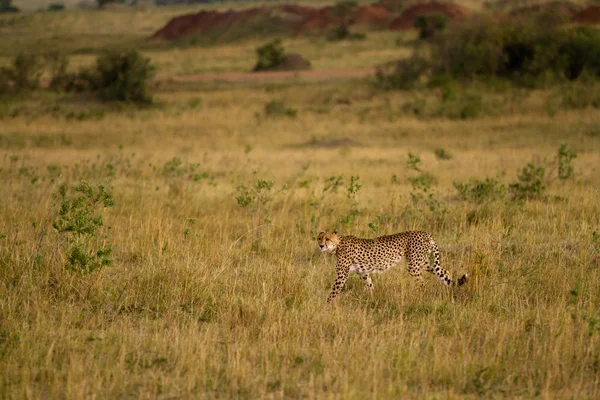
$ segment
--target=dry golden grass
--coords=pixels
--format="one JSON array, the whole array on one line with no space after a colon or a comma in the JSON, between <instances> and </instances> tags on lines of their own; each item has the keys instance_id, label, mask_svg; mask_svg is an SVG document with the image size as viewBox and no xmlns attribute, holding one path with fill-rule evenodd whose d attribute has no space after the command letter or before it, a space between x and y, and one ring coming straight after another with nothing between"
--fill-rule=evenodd
<instances>
[{"instance_id":1,"label":"dry golden grass","mask_svg":"<svg viewBox=\"0 0 600 400\"><path fill-rule=\"evenodd\" d=\"M457 88L456 99L445 103L437 90L390 93L376 92L368 81L298 82L271 84L167 83L156 84L155 106L143 109L101 104L85 96L34 92L0 104L0 397L5 398L463 398L599 398L600 390L600 113L592 107L568 111L563 91L595 91L594 85L533 91L479 87ZM332 307L325 302L335 275L333 258L317 252L314 236L319 230L336 228L342 233L368 237L413 229L431 231L440 246L443 266L455 274L468 272L472 278L466 286L449 291L428 275L426 288L419 291L402 265L374 278L375 292L371 300L355 276ZM89 48L72 59L74 67L92 64L97 50L119 42L136 45L183 7L28 15L0 28L7 39L0 47L1 63L23 48L38 52L55 44L64 50ZM59 186L84 181L108 186L116 204L102 212L106 223L92 243L96 248L112 244L114 264L83 276L65 268L70 244L51 226L60 209ZM286 49L306 55L317 68L365 68L409 54L395 45L396 33L370 33L365 42L327 43L311 37L285 40ZM163 78L178 74L250 70L258 39L213 47L145 48ZM477 204L462 201L452 183L493 177L505 184L517 181L517 172L530 161L547 167L546 191L541 199L518 202L507 198ZM408 152L421 156L421 168L435 179L430 192L440 204L433 211L410 196L421 193L409 181L418 174L406 166ZM273 181L265 205L241 208L236 199L258 179ZM559 181L551 164L562 142L577 153L572 179ZM296 117L266 115L265 104L278 100L297 112ZM461 109L478 96L482 99L474 119L460 120ZM336 193L324 190L330 177L341 176L344 183ZM353 199L347 195L352 175L363 185ZM435 150L444 149L451 159L437 159Z\"/></svg>"},{"instance_id":2,"label":"dry golden grass","mask_svg":"<svg viewBox=\"0 0 600 400\"><path fill-rule=\"evenodd\" d=\"M597 398L600 394L600 245L593 232L600 232L600 170L599 113L593 109L559 112L551 118L541 105L551 93L535 92L517 109L468 121L410 117L400 109L418 93L375 94L362 83L164 88L157 96L158 106L146 110L108 109L96 119L65 119L72 101L42 96L20 101L20 116L3 118L0 140L0 235L0 393L6 398L171 398L175 397L254 398L417 398L542 397ZM355 276L332 308L324 303L335 275L333 259L318 253L312 236L319 230L337 226L341 233L374 237L368 223L378 224L377 235L418 228L432 232L441 247L443 265L454 273L470 272L469 284L449 292L430 276L420 292L402 265L374 278L375 294L370 300ZM84 277L64 268L66 244L51 227L60 206L55 196L60 183L76 184L82 180L110 185L116 204L105 212L108 240L113 246L114 264ZM550 183L544 199L517 203L505 199L477 205L460 201L451 182L495 176L503 182L515 182L517 170L533 159L551 161L562 142L577 152L574 179ZM423 169L438 179L433 191L445 214L411 203L407 152L420 155ZM273 181L272 200L256 211L238 207L239 185L252 186L256 177ZM348 199L346 185L336 193L322 193L328 177L360 176L361 189L355 199ZM264 116L264 103L278 98L299 111L296 118ZM180 157L183 168L198 162L201 180L163 170L172 157ZM438 160L433 152L441 147L453 156L450 160ZM56 116L34 108L46 103L55 105ZM342 221L352 209L360 212L354 221ZM89 103L76 106L84 110L100 106Z\"/></svg>"}]
</instances>

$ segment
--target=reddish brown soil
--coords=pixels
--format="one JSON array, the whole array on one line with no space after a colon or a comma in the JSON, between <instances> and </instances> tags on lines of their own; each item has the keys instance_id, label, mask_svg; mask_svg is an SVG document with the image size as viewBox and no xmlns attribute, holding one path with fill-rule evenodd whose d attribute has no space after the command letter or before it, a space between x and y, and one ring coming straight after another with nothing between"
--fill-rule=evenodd
<instances>
[{"instance_id":1,"label":"reddish brown soil","mask_svg":"<svg viewBox=\"0 0 600 400\"><path fill-rule=\"evenodd\" d=\"M592 24L600 24L600 6L590 6L574 15L572 21L577 23Z\"/></svg>"},{"instance_id":2,"label":"reddish brown soil","mask_svg":"<svg viewBox=\"0 0 600 400\"><path fill-rule=\"evenodd\" d=\"M316 31L328 29L340 25L343 21L333 13L333 7L329 6L319 9L315 9L314 12L309 15L295 28L295 32L297 33L309 31Z\"/></svg>"},{"instance_id":3,"label":"reddish brown soil","mask_svg":"<svg viewBox=\"0 0 600 400\"><path fill-rule=\"evenodd\" d=\"M388 27L391 30L406 30L414 28L415 20L420 16L436 13L443 13L448 17L450 21L462 21L467 19L470 13L463 7L453 3L432 1L428 3L420 3L408 8L398 17L391 21Z\"/></svg>"},{"instance_id":4,"label":"reddish brown soil","mask_svg":"<svg viewBox=\"0 0 600 400\"><path fill-rule=\"evenodd\" d=\"M256 7L238 11L230 10L224 12L214 11L201 11L195 14L189 14L176 17L172 19L162 28L153 35L151 39L173 40L200 33L206 33L214 31L224 30L238 24L244 24L259 23L260 18L271 17L277 19L282 23L289 23L291 28L295 25L304 20L315 11L313 8L290 4L280 6L270 7L266 6Z\"/></svg>"},{"instance_id":5,"label":"reddish brown soil","mask_svg":"<svg viewBox=\"0 0 600 400\"><path fill-rule=\"evenodd\" d=\"M382 7L374 5L366 5L368 6L358 7L354 12L352 18L353 23L356 24L376 26L385 27L389 21L390 17L390 12L386 9Z\"/></svg>"},{"instance_id":6,"label":"reddish brown soil","mask_svg":"<svg viewBox=\"0 0 600 400\"><path fill-rule=\"evenodd\" d=\"M332 6L317 8L293 4L274 6L263 6L237 11L231 10L223 12L215 11L201 11L195 14L182 15L174 18L152 36L151 39L166 40L173 40L197 34L223 31L238 24L259 24L267 17L292 32L298 33L310 31L317 31L330 29L340 25L342 21L340 17L335 14ZM371 5L357 8L350 19L350 24L361 24L386 27L391 15L385 8Z\"/></svg>"}]
</instances>

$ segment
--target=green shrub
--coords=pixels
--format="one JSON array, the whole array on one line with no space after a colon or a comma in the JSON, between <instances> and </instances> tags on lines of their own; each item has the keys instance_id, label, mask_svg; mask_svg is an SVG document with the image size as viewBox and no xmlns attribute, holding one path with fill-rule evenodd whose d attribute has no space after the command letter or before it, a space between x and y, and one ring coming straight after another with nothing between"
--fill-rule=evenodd
<instances>
[{"instance_id":1,"label":"green shrub","mask_svg":"<svg viewBox=\"0 0 600 400\"><path fill-rule=\"evenodd\" d=\"M26 53L19 53L14 59L11 66L0 68L0 88L5 92L11 91L16 92L38 88L40 84L40 79L42 71L42 65L38 56Z\"/></svg>"},{"instance_id":2,"label":"green shrub","mask_svg":"<svg viewBox=\"0 0 600 400\"><path fill-rule=\"evenodd\" d=\"M566 180L573 176L573 168L571 164L572 160L576 158L577 154L572 150L568 149L567 145L563 143L559 148L557 153L556 162L558 169L558 176L560 180Z\"/></svg>"},{"instance_id":3,"label":"green shrub","mask_svg":"<svg viewBox=\"0 0 600 400\"><path fill-rule=\"evenodd\" d=\"M88 182L82 181L74 187L75 194L70 194L68 186L64 184L60 186L58 196L60 200L60 208L52 226L63 239L63 247L67 260L65 267L70 270L86 275L112 263L110 256L112 250L110 246L105 247L105 238L99 237L100 231L104 224L102 213L104 209L114 205L113 196L104 186L100 185L96 188Z\"/></svg>"},{"instance_id":4,"label":"green shrub","mask_svg":"<svg viewBox=\"0 0 600 400\"><path fill-rule=\"evenodd\" d=\"M420 56L416 55L410 58L376 68L376 86L384 90L405 90L414 88L420 81L428 78L430 74L431 64L428 60Z\"/></svg>"},{"instance_id":5,"label":"green shrub","mask_svg":"<svg viewBox=\"0 0 600 400\"><path fill-rule=\"evenodd\" d=\"M266 44L256 49L257 55L257 62L253 69L255 71L259 71L272 69L282 64L285 58L285 51L283 46L280 40L275 40Z\"/></svg>"},{"instance_id":6,"label":"green shrub","mask_svg":"<svg viewBox=\"0 0 600 400\"><path fill-rule=\"evenodd\" d=\"M88 71L81 71L80 78L89 83L90 89L99 93L103 99L111 101L120 101L142 103L152 103L152 97L148 92L147 85L154 72L154 67L150 64L150 60L135 50L127 51L113 51L98 57L94 70Z\"/></svg>"},{"instance_id":7,"label":"green shrub","mask_svg":"<svg viewBox=\"0 0 600 400\"><path fill-rule=\"evenodd\" d=\"M65 9L65 8L64 4L60 3L53 3L49 5L47 9L49 11L64 11Z\"/></svg>"},{"instance_id":8,"label":"green shrub","mask_svg":"<svg viewBox=\"0 0 600 400\"><path fill-rule=\"evenodd\" d=\"M277 100L273 100L265 104L264 108L264 112L266 117L275 117L284 116L288 117L293 118L297 116L297 110L292 108L287 107L285 103L282 101Z\"/></svg>"},{"instance_id":9,"label":"green shrub","mask_svg":"<svg viewBox=\"0 0 600 400\"><path fill-rule=\"evenodd\" d=\"M427 55L423 57L421 47L417 46L413 57L398 62L394 70L378 70L377 79L384 88L406 89L425 79L432 84L438 84L449 79L468 80L495 77L504 78L528 86L549 81L577 79L585 73L595 79L600 78L600 31L589 27L583 27L567 29L551 23L544 24L535 19L528 22L508 22L498 23L487 20L481 20L468 24L462 24L447 30L432 33L434 21L423 17L416 21L422 36L429 38L430 47Z\"/></svg>"},{"instance_id":10,"label":"green shrub","mask_svg":"<svg viewBox=\"0 0 600 400\"><path fill-rule=\"evenodd\" d=\"M452 159L452 155L449 153L443 148L438 148L434 150L434 153L437 159L444 160L448 160Z\"/></svg>"},{"instance_id":11,"label":"green shrub","mask_svg":"<svg viewBox=\"0 0 600 400\"><path fill-rule=\"evenodd\" d=\"M453 184L463 200L473 203L480 204L486 201L491 201L500 199L506 194L506 187L497 180L493 178L486 178L484 181L474 179L467 183L455 182Z\"/></svg>"},{"instance_id":12,"label":"green shrub","mask_svg":"<svg viewBox=\"0 0 600 400\"><path fill-rule=\"evenodd\" d=\"M545 173L545 169L536 165L532 162L530 162L518 173L518 182L509 185L509 189L516 200L533 199L540 198L545 188L543 181Z\"/></svg>"},{"instance_id":13,"label":"green shrub","mask_svg":"<svg viewBox=\"0 0 600 400\"><path fill-rule=\"evenodd\" d=\"M49 87L52 89L57 90L71 91L70 83L74 78L76 74L70 74L67 72L69 60L65 55L57 52L53 52L45 55L45 59L47 67L50 71L51 78Z\"/></svg>"},{"instance_id":14,"label":"green shrub","mask_svg":"<svg viewBox=\"0 0 600 400\"><path fill-rule=\"evenodd\" d=\"M12 0L0 0L0 13L15 13L21 11L17 7L12 5Z\"/></svg>"},{"instance_id":15,"label":"green shrub","mask_svg":"<svg viewBox=\"0 0 600 400\"><path fill-rule=\"evenodd\" d=\"M366 39L366 34L362 33L351 33L347 24L342 23L342 24L330 31L327 36L327 40L331 41L350 40L362 40Z\"/></svg>"},{"instance_id":16,"label":"green shrub","mask_svg":"<svg viewBox=\"0 0 600 400\"><path fill-rule=\"evenodd\" d=\"M577 28L570 31L563 39L558 50L564 57L564 75L570 80L577 79L584 71L588 71L592 76L600 77L600 32L596 29L587 26Z\"/></svg>"},{"instance_id":17,"label":"green shrub","mask_svg":"<svg viewBox=\"0 0 600 400\"><path fill-rule=\"evenodd\" d=\"M415 27L419 32L419 38L426 40L431 38L446 28L448 22L448 18L445 14L441 13L434 13L432 14L418 16L415 22Z\"/></svg>"}]
</instances>

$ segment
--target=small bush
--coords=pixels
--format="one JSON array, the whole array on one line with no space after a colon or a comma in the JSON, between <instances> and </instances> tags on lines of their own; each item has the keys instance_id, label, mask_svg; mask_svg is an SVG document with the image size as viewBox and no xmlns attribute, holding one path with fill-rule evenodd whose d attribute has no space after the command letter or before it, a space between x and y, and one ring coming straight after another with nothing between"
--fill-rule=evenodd
<instances>
[{"instance_id":1,"label":"small bush","mask_svg":"<svg viewBox=\"0 0 600 400\"><path fill-rule=\"evenodd\" d=\"M0 13L15 13L21 11L17 7L12 5L12 0L0 0Z\"/></svg>"},{"instance_id":2,"label":"small bush","mask_svg":"<svg viewBox=\"0 0 600 400\"><path fill-rule=\"evenodd\" d=\"M418 16L415 22L415 27L419 32L419 38L425 40L429 39L433 37L437 34L445 29L448 23L448 18L445 14L441 13L434 13L428 15Z\"/></svg>"},{"instance_id":3,"label":"small bush","mask_svg":"<svg viewBox=\"0 0 600 400\"><path fill-rule=\"evenodd\" d=\"M148 58L144 57L136 50L130 50L128 51L114 51L98 57L95 68L90 71L84 71L80 74L80 78L84 81L89 82L90 89L98 92L103 99L111 101L120 101L142 103L152 103L152 96L148 93L147 84L155 71Z\"/></svg>"},{"instance_id":4,"label":"small bush","mask_svg":"<svg viewBox=\"0 0 600 400\"><path fill-rule=\"evenodd\" d=\"M49 11L55 11L53 12L60 11L64 11L65 9L65 8L64 4L60 3L53 3L49 5L47 9Z\"/></svg>"},{"instance_id":5,"label":"small bush","mask_svg":"<svg viewBox=\"0 0 600 400\"><path fill-rule=\"evenodd\" d=\"M50 85L49 85L51 89L58 90L71 91L70 84L71 81L76 74L70 74L67 72L69 61L67 57L62 54L57 52L46 54L45 60L51 76Z\"/></svg>"},{"instance_id":6,"label":"small bush","mask_svg":"<svg viewBox=\"0 0 600 400\"><path fill-rule=\"evenodd\" d=\"M556 161L558 168L558 176L560 180L566 180L572 177L573 173L573 168L571 164L572 160L576 158L577 154L569 149L568 149L566 144L562 144L559 148L557 154Z\"/></svg>"},{"instance_id":7,"label":"small bush","mask_svg":"<svg viewBox=\"0 0 600 400\"><path fill-rule=\"evenodd\" d=\"M536 165L532 162L530 162L518 173L518 182L509 185L509 189L516 200L533 199L540 198L545 188L543 181L545 173L545 169Z\"/></svg>"},{"instance_id":8,"label":"small bush","mask_svg":"<svg viewBox=\"0 0 600 400\"><path fill-rule=\"evenodd\" d=\"M269 70L275 68L283 63L285 56L285 51L283 46L280 40L275 40L267 44L256 49L257 55L257 62L253 69L255 71Z\"/></svg>"},{"instance_id":9,"label":"small bush","mask_svg":"<svg viewBox=\"0 0 600 400\"><path fill-rule=\"evenodd\" d=\"M0 68L0 87L5 91L12 91L16 92L25 90L29 90L38 88L40 84L40 79L42 71L42 66L39 57L31 54L21 53L15 57L11 66Z\"/></svg>"},{"instance_id":10,"label":"small bush","mask_svg":"<svg viewBox=\"0 0 600 400\"><path fill-rule=\"evenodd\" d=\"M398 61L394 63L376 68L376 86L384 90L406 90L414 88L421 80L428 78L431 68L430 62L426 59L416 55L408 59Z\"/></svg>"},{"instance_id":11,"label":"small bush","mask_svg":"<svg viewBox=\"0 0 600 400\"><path fill-rule=\"evenodd\" d=\"M448 160L452 159L452 155L442 148L438 148L434 150L435 157L441 160Z\"/></svg>"},{"instance_id":12,"label":"small bush","mask_svg":"<svg viewBox=\"0 0 600 400\"><path fill-rule=\"evenodd\" d=\"M297 116L297 110L292 108L287 107L285 103L282 101L277 100L273 100L265 104L264 108L264 112L266 117L276 117L283 116L293 118Z\"/></svg>"},{"instance_id":13,"label":"small bush","mask_svg":"<svg viewBox=\"0 0 600 400\"><path fill-rule=\"evenodd\" d=\"M110 246L105 247L105 238L99 237L100 229L104 226L103 210L114 205L113 196L104 186L100 185L96 188L88 182L83 181L74 187L75 194L69 194L69 190L66 184L60 186L58 196L60 200L60 207L53 226L59 235L65 239L63 248L67 259L66 268L75 272L86 275L112 263L110 257L112 250Z\"/></svg>"},{"instance_id":14,"label":"small bush","mask_svg":"<svg viewBox=\"0 0 600 400\"><path fill-rule=\"evenodd\" d=\"M347 24L342 24L330 31L327 36L327 40L331 41L352 40L362 40L366 39L366 34L362 33L351 33Z\"/></svg>"},{"instance_id":15,"label":"small bush","mask_svg":"<svg viewBox=\"0 0 600 400\"><path fill-rule=\"evenodd\" d=\"M500 199L506 194L506 187L495 179L491 178L487 178L484 180L473 180L467 183L456 182L452 183L459 193L462 199L471 203L480 204L487 201L491 201Z\"/></svg>"}]
</instances>

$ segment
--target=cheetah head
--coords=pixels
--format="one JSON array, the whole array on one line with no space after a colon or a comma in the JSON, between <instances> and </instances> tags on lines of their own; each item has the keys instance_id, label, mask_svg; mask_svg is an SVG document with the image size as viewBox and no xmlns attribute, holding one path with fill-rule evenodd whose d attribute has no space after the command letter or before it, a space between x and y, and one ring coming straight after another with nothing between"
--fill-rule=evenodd
<instances>
[{"instance_id":1,"label":"cheetah head","mask_svg":"<svg viewBox=\"0 0 600 400\"><path fill-rule=\"evenodd\" d=\"M338 236L337 231L332 232L320 232L318 236L317 235L317 240L319 247L322 252L326 252L333 253L338 245L340 240L340 236Z\"/></svg>"}]
</instances>

